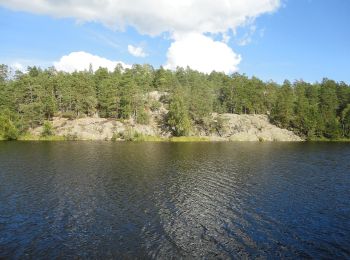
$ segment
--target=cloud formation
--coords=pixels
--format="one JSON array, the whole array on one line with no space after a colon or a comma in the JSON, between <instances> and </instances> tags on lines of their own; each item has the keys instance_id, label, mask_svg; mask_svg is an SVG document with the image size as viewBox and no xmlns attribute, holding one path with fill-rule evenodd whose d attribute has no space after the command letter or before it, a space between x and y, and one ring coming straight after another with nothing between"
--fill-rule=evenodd
<instances>
[{"instance_id":1,"label":"cloud formation","mask_svg":"<svg viewBox=\"0 0 350 260\"><path fill-rule=\"evenodd\" d=\"M69 72L89 70L91 63L93 71L96 71L100 67L106 68L110 71L114 71L115 67L120 64L125 68L130 68L131 66L124 63L120 61L112 61L105 58L81 51L82 52L73 52L68 55L63 56L58 62L54 62L54 66L57 70L62 71Z\"/></svg>"},{"instance_id":2,"label":"cloud formation","mask_svg":"<svg viewBox=\"0 0 350 260\"><path fill-rule=\"evenodd\" d=\"M241 57L235 53L233 51L227 44L219 41L215 41L209 37L196 33L198 34L192 33L184 36L177 39L170 47L167 54L167 63L166 68L172 69L176 69L177 66L184 67L188 66L194 69L202 72L209 73L214 70L220 72L231 73L238 70L238 65L241 61Z\"/></svg>"},{"instance_id":3,"label":"cloud formation","mask_svg":"<svg viewBox=\"0 0 350 260\"><path fill-rule=\"evenodd\" d=\"M223 33L230 29L234 30L239 26L257 17L262 14L275 11L280 5L280 0L176 0L98 0L62 0L58 1L54 0L0 0L0 4L12 9L32 12L40 14L44 14L62 18L67 17L74 18L80 21L94 21L123 30L127 25L135 27L141 34L158 35L163 32L187 33L190 32L205 33L209 32L214 33Z\"/></svg>"},{"instance_id":4,"label":"cloud formation","mask_svg":"<svg viewBox=\"0 0 350 260\"><path fill-rule=\"evenodd\" d=\"M147 52L146 54L142 47L137 47L132 45L128 45L128 52L132 55L136 57L142 57L142 58L147 56Z\"/></svg>"},{"instance_id":5,"label":"cloud formation","mask_svg":"<svg viewBox=\"0 0 350 260\"><path fill-rule=\"evenodd\" d=\"M136 28L139 33L154 36L158 36L164 33L168 33L173 42L168 52L167 66L171 68L178 66L189 65L207 73L212 63L212 69L219 69L225 71L235 71L240 60L239 56L227 45L229 40L229 33L234 31L240 26L251 25L258 16L276 11L281 5L281 0L152 0L59 0L0 0L0 5L16 10L25 11L62 18L73 18L80 22L98 22L118 30L122 30L129 26ZM145 53L139 48L129 45L128 51L135 56L144 57ZM221 34L224 43L217 42L209 38L210 34ZM250 38L248 36L242 44L248 43ZM202 61L195 62L195 58Z\"/></svg>"}]
</instances>

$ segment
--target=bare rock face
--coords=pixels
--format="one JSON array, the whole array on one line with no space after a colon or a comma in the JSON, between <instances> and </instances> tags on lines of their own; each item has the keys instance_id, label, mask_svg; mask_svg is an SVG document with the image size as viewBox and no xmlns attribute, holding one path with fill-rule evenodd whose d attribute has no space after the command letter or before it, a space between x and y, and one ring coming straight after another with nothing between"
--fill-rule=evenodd
<instances>
[{"instance_id":1,"label":"bare rock face","mask_svg":"<svg viewBox=\"0 0 350 260\"><path fill-rule=\"evenodd\" d=\"M162 98L169 95L165 92L152 91L144 97L150 102L158 102L157 106L153 110L149 108L150 121L148 125L137 124L133 119L121 121L120 120L99 118L98 115L91 117L82 118L71 120L64 118L57 117L53 118L52 124L54 129L54 134L58 136L64 136L68 139L87 140L100 140L123 139L131 133L146 136L154 136L168 138L172 134L166 126L165 119L168 112L166 104L162 103ZM252 115L222 114L213 113L208 120L208 126L198 125L194 125L192 135L197 136L205 136L214 141L303 141L300 137L288 130L280 128L270 123L266 115ZM34 135L39 136L43 131L43 127L37 127L30 132Z\"/></svg>"},{"instance_id":2,"label":"bare rock face","mask_svg":"<svg viewBox=\"0 0 350 260\"><path fill-rule=\"evenodd\" d=\"M164 130L164 128L161 124L162 118L167 114L164 112L151 113L150 125L146 125L136 124L133 120L129 120L121 122L114 119L107 119L92 117L83 118L71 120L55 117L52 122L54 129L55 135L62 136L69 138L81 140L111 140L114 135L125 135L129 131L147 136L171 137L170 132ZM213 114L212 117L213 122L219 118L224 122L219 134L218 130L208 133L199 127L194 135L206 136L213 141L304 141L300 137L288 130L280 128L270 123L267 116L263 115L259 115ZM32 130L32 134L39 136L42 132L42 126Z\"/></svg>"},{"instance_id":3,"label":"bare rock face","mask_svg":"<svg viewBox=\"0 0 350 260\"><path fill-rule=\"evenodd\" d=\"M282 129L270 123L266 115L248 115L226 114L218 115L213 113L213 118L217 120L217 117L221 117L224 123L221 136L229 140L234 141L302 141L302 139L289 130Z\"/></svg>"}]
</instances>

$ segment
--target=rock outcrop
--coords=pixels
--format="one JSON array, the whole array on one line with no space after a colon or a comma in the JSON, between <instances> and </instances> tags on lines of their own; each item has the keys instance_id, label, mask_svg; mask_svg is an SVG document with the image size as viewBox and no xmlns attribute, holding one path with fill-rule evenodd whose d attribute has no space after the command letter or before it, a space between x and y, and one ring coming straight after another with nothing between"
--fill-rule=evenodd
<instances>
[{"instance_id":1,"label":"rock outcrop","mask_svg":"<svg viewBox=\"0 0 350 260\"><path fill-rule=\"evenodd\" d=\"M302 141L302 138L296 135L291 131L284 129L278 127L270 123L268 117L265 115L249 115L227 114L215 115L214 113L214 117L220 117L224 121L224 125L220 135L218 134L212 135L213 139L214 137L220 138L227 139L231 141Z\"/></svg>"},{"instance_id":2,"label":"rock outcrop","mask_svg":"<svg viewBox=\"0 0 350 260\"><path fill-rule=\"evenodd\" d=\"M89 140L110 140L116 136L120 137L131 131L142 135L149 136L169 137L171 134L160 127L153 117L149 125L136 124L131 120L122 122L113 119L93 118L88 117L79 119L71 120L64 118L54 118L52 122L55 135L68 137L68 139ZM283 129L271 124L266 115L246 115L225 114L221 115L214 115L214 118L220 116L225 120L224 125L220 132L207 133L203 130L197 130L191 135L206 136L213 141L302 141L302 139L289 130ZM33 135L39 136L43 130L41 126L30 131Z\"/></svg>"},{"instance_id":3,"label":"rock outcrop","mask_svg":"<svg viewBox=\"0 0 350 260\"><path fill-rule=\"evenodd\" d=\"M155 91L148 93L147 97L149 100L159 102L157 109L153 111L149 111L150 117L150 123L146 125L137 124L133 119L123 121L112 119L107 119L95 117L89 117L71 120L64 118L57 117L53 118L52 124L54 129L54 134L58 136L64 136L68 139L87 140L113 140L111 139L122 140L131 134L129 133L147 136L153 136L167 138L171 136L171 132L165 126L165 118L168 111L165 104L159 101L168 94ZM249 115L227 114L219 114L213 113L206 127L199 125L194 126L191 135L196 136L204 136L213 141L304 141L300 137L288 130L280 128L270 123L266 115ZM39 127L31 130L31 134L38 136L42 133L43 127Z\"/></svg>"}]
</instances>

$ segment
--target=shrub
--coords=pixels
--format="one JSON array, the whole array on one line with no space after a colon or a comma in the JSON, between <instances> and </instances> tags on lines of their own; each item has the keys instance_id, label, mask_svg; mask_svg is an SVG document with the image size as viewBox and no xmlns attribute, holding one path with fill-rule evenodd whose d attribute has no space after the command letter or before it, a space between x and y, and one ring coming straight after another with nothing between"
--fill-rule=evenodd
<instances>
[{"instance_id":1,"label":"shrub","mask_svg":"<svg viewBox=\"0 0 350 260\"><path fill-rule=\"evenodd\" d=\"M122 139L126 141L140 141L142 139L143 135L140 133L139 133L133 129L129 127L123 132L118 133L118 136Z\"/></svg>"},{"instance_id":2,"label":"shrub","mask_svg":"<svg viewBox=\"0 0 350 260\"><path fill-rule=\"evenodd\" d=\"M206 126L209 130L212 133L216 133L220 136L222 136L224 133L226 129L227 125L227 119L224 118L220 116L217 116L216 119L212 120L213 119L208 119L204 122L206 122Z\"/></svg>"},{"instance_id":3,"label":"shrub","mask_svg":"<svg viewBox=\"0 0 350 260\"><path fill-rule=\"evenodd\" d=\"M154 111L152 112L159 110L161 106L161 103L158 101L155 100L151 102L150 107L151 111Z\"/></svg>"},{"instance_id":4,"label":"shrub","mask_svg":"<svg viewBox=\"0 0 350 260\"><path fill-rule=\"evenodd\" d=\"M3 139L8 140L17 140L19 136L19 131L15 125L7 116L1 115L0 116L0 137L1 135Z\"/></svg>"},{"instance_id":5,"label":"shrub","mask_svg":"<svg viewBox=\"0 0 350 260\"><path fill-rule=\"evenodd\" d=\"M140 111L137 116L136 121L139 124L148 125L150 122L150 115L145 111Z\"/></svg>"},{"instance_id":6,"label":"shrub","mask_svg":"<svg viewBox=\"0 0 350 260\"><path fill-rule=\"evenodd\" d=\"M19 136L19 132L17 128L12 124L11 123L3 135L4 139L9 140L17 140Z\"/></svg>"},{"instance_id":7,"label":"shrub","mask_svg":"<svg viewBox=\"0 0 350 260\"><path fill-rule=\"evenodd\" d=\"M174 97L171 101L169 108L169 112L168 112L166 120L168 125L170 128L174 136L185 136L189 135L191 128L191 122L188 113L188 108L185 103L181 96L174 96Z\"/></svg>"},{"instance_id":8,"label":"shrub","mask_svg":"<svg viewBox=\"0 0 350 260\"><path fill-rule=\"evenodd\" d=\"M112 136L111 141L117 141L119 139L123 139L123 137L122 133L118 132L114 132Z\"/></svg>"},{"instance_id":9,"label":"shrub","mask_svg":"<svg viewBox=\"0 0 350 260\"><path fill-rule=\"evenodd\" d=\"M42 130L41 136L45 137L52 136L54 133L53 125L50 122L46 121L43 126L43 132Z\"/></svg>"}]
</instances>

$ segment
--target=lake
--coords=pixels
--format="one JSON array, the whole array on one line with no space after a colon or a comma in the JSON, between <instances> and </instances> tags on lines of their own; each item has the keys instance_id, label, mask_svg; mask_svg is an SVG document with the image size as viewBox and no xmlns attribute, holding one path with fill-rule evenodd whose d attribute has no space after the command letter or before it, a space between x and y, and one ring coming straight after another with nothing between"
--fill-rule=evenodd
<instances>
[{"instance_id":1,"label":"lake","mask_svg":"<svg viewBox=\"0 0 350 260\"><path fill-rule=\"evenodd\" d=\"M350 144L342 143L123 143L101 142L0 142L0 258L123 258L169 259L174 258L317 258L350 259Z\"/></svg>"}]
</instances>

